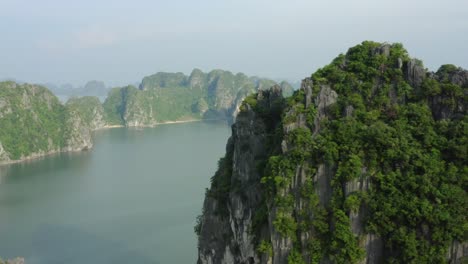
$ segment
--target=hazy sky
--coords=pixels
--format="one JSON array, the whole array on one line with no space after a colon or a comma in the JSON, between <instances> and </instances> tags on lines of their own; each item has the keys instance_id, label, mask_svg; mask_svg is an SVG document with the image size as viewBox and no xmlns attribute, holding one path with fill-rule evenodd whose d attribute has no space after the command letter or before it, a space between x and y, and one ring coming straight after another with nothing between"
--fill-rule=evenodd
<instances>
[{"instance_id":1,"label":"hazy sky","mask_svg":"<svg viewBox=\"0 0 468 264\"><path fill-rule=\"evenodd\" d=\"M393 0L389 1L369 0L277 0L165 0L140 1L105 0L0 0L0 78L10 77L29 82L48 82L81 84L88 80L95 79L114 85L140 81L142 77L160 71L180 71L188 73L195 67L206 71L216 68L273 78L301 79L332 60L336 55L365 40L402 42L413 57L421 58L429 69L434 70L441 64L452 63L468 69L468 0Z\"/></svg>"}]
</instances>

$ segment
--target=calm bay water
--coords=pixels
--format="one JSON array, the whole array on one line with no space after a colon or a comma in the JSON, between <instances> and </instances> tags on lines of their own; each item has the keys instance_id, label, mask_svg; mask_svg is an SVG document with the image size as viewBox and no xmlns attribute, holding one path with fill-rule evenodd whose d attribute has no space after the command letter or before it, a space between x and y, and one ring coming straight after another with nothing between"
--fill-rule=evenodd
<instances>
[{"instance_id":1,"label":"calm bay water","mask_svg":"<svg viewBox=\"0 0 468 264\"><path fill-rule=\"evenodd\" d=\"M7 258L24 256L27 264L122 263L195 263L197 255L196 239L193 229L196 217L201 211L205 188L209 186L209 179L214 174L218 159L224 154L226 141L231 130L225 124L196 122L183 124L163 125L155 128L135 129L116 128L96 132L94 139L95 146L92 151L55 155L28 162L0 167L0 256Z\"/></svg>"}]
</instances>

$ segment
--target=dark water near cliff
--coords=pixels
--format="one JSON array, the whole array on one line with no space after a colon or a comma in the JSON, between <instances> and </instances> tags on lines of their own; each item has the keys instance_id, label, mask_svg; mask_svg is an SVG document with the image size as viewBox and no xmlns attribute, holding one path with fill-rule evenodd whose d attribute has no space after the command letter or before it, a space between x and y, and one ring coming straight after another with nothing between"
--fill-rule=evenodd
<instances>
[{"instance_id":1,"label":"dark water near cliff","mask_svg":"<svg viewBox=\"0 0 468 264\"><path fill-rule=\"evenodd\" d=\"M120 128L98 131L95 136L95 147L89 152L56 155L29 162L0 167L0 255L4 258L24 256L27 264L122 263L181 263L196 263L197 247L193 228L196 216L200 214L205 190L217 166L217 161L224 153L226 141L230 133L229 127L223 123L191 123L165 125L140 130Z\"/></svg>"}]
</instances>

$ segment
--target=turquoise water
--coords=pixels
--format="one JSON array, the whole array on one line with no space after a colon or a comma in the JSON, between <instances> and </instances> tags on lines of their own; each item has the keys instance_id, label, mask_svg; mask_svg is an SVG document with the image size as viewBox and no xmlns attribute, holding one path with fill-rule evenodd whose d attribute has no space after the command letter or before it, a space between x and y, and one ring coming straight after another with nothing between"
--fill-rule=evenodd
<instances>
[{"instance_id":1,"label":"turquoise water","mask_svg":"<svg viewBox=\"0 0 468 264\"><path fill-rule=\"evenodd\" d=\"M215 172L217 161L224 153L226 141L231 130L225 124L196 122L181 124L162 125L155 128L135 129L116 128L96 132L94 139L95 147L87 152L55 155L32 161L0 167L0 255L4 258L24 256L27 264L81 263L195 263L197 255L196 239L193 229L196 217L201 211L205 188L209 186L209 179Z\"/></svg>"}]
</instances>

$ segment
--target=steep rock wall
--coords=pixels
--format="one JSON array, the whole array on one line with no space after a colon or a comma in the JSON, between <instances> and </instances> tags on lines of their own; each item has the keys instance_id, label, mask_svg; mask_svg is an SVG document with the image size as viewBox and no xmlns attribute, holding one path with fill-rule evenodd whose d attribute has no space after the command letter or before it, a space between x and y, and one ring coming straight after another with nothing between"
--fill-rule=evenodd
<instances>
[{"instance_id":1,"label":"steep rock wall","mask_svg":"<svg viewBox=\"0 0 468 264\"><path fill-rule=\"evenodd\" d=\"M334 60L332 64L302 82L301 89L290 98L282 103L279 112L264 93L248 96L241 105L227 149L227 154L212 180L196 230L199 237L199 263L357 263L368 264L393 262L398 263L420 263L433 262L461 263L468 257L467 244L459 230L466 218L466 180L461 169L466 161L466 147L456 147L466 145L466 125L467 87L465 77L468 71L452 66L444 66L436 73L426 72L420 61L409 58L400 45L363 43ZM447 146L435 151L432 162L443 168L447 163L457 173L447 174L434 167L421 165L421 160L427 160L427 149L420 148L432 140L431 147L441 139ZM448 207L453 207L436 217L449 214L457 224L448 227L433 220L435 214ZM452 188L449 200L442 197L434 199L440 188ZM444 238L443 245L433 241L441 238L435 235L441 227L451 235ZM421 212L425 203L436 210L423 216ZM412 151L424 153L407 159ZM415 243L420 250L413 250L409 243ZM413 224L411 219L419 219L420 224ZM408 212L405 206L416 206ZM407 131L395 132L403 126ZM412 147L404 147L408 140ZM393 212L392 206L402 211ZM399 180L394 183L391 177L395 177ZM440 181L444 182L444 187L438 185Z\"/></svg>"}]
</instances>

